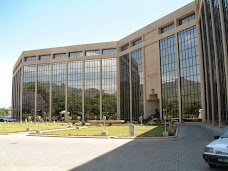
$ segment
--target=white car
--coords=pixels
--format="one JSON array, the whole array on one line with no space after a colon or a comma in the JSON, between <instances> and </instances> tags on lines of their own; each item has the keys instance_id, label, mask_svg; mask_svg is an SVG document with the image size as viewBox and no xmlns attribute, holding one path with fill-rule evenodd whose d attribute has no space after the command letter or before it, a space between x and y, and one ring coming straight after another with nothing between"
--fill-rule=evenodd
<instances>
[{"instance_id":1,"label":"white car","mask_svg":"<svg viewBox=\"0 0 228 171\"><path fill-rule=\"evenodd\" d=\"M215 136L214 139L216 139L216 140L207 145L204 152L203 157L206 163L211 167L216 167L217 165L224 166L228 166L228 128L225 128L222 133L221 136Z\"/></svg>"}]
</instances>

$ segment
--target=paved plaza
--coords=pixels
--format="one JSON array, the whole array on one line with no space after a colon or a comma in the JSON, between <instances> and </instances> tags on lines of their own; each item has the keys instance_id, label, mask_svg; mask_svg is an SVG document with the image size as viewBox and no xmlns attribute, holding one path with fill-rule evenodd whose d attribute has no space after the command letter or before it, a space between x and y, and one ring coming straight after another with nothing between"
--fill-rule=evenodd
<instances>
[{"instance_id":1,"label":"paved plaza","mask_svg":"<svg viewBox=\"0 0 228 171\"><path fill-rule=\"evenodd\" d=\"M69 138L47 137L41 137L27 136L24 133L7 135L0 135L0 142L1 146L0 157L0 171L22 170L25 171L35 170L62 171L68 170L73 171L124 171L132 170L131 171L190 171L223 170L227 170L227 168L222 168L210 169L208 165L203 161L202 155L204 148L209 142L213 140L213 136L219 134L218 132L198 124L179 124L178 138L160 139L107 139L85 138Z\"/></svg>"}]
</instances>

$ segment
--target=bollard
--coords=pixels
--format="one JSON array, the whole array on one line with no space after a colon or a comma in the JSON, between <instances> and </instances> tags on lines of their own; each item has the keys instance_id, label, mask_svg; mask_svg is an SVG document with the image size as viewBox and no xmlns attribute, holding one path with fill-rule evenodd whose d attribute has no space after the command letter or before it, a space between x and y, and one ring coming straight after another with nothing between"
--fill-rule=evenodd
<instances>
[{"instance_id":1,"label":"bollard","mask_svg":"<svg viewBox=\"0 0 228 171\"><path fill-rule=\"evenodd\" d=\"M135 125L131 123L129 126L129 135L130 137L134 137L135 135Z\"/></svg>"}]
</instances>

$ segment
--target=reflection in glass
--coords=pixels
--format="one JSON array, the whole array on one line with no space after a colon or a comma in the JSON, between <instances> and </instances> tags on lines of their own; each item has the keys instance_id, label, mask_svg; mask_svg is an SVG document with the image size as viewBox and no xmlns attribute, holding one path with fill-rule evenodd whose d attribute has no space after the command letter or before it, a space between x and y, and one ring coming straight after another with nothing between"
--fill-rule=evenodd
<instances>
[{"instance_id":1,"label":"reflection in glass","mask_svg":"<svg viewBox=\"0 0 228 171\"><path fill-rule=\"evenodd\" d=\"M132 119L137 121L139 117L140 116L144 114L143 94L143 72L144 68L142 56L142 50L141 48L137 50L136 50L131 53L131 72L132 90Z\"/></svg>"},{"instance_id":2,"label":"reflection in glass","mask_svg":"<svg viewBox=\"0 0 228 171\"><path fill-rule=\"evenodd\" d=\"M181 86L181 91L182 117L185 118L198 118L199 110L200 108L201 110L201 102L200 81L200 69L198 60L198 44L197 39L196 26L192 26L194 27L189 28L178 33L179 50L180 64Z\"/></svg>"},{"instance_id":3,"label":"reflection in glass","mask_svg":"<svg viewBox=\"0 0 228 171\"><path fill-rule=\"evenodd\" d=\"M37 86L37 116L41 116L44 120L45 119L49 116L49 110L50 88L50 64L40 64L38 65Z\"/></svg>"},{"instance_id":4,"label":"reflection in glass","mask_svg":"<svg viewBox=\"0 0 228 171\"><path fill-rule=\"evenodd\" d=\"M208 119L209 114L211 114L212 110L212 101L210 100L211 98L211 89L210 82L211 84L210 77L210 72L208 66L209 68L209 59L208 55L207 40L208 40L207 36L205 20L204 7L202 7L202 16L200 28L201 30L201 37L202 51L202 56L204 67L204 78L205 94L205 102L206 114L205 116L207 120L208 120L212 119L209 117Z\"/></svg>"},{"instance_id":5,"label":"reflection in glass","mask_svg":"<svg viewBox=\"0 0 228 171\"><path fill-rule=\"evenodd\" d=\"M23 87L22 104L22 119L28 119L28 116L31 116L33 121L35 118L35 90L36 72L36 65L26 65L28 66L24 66L23 73Z\"/></svg>"},{"instance_id":6,"label":"reflection in glass","mask_svg":"<svg viewBox=\"0 0 228 171\"><path fill-rule=\"evenodd\" d=\"M108 118L106 119L116 119L117 117L117 109L116 84L116 58L112 58L108 59L102 59L102 111L103 115L105 114Z\"/></svg>"},{"instance_id":7,"label":"reflection in glass","mask_svg":"<svg viewBox=\"0 0 228 171\"><path fill-rule=\"evenodd\" d=\"M124 55L119 58L120 60L120 119L127 121L130 121L130 85L129 78L130 80L129 69L129 54L125 54L127 55Z\"/></svg>"},{"instance_id":8,"label":"reflection in glass","mask_svg":"<svg viewBox=\"0 0 228 171\"><path fill-rule=\"evenodd\" d=\"M174 27L175 29L175 27L174 23L171 24L162 28L161 29L161 33L163 33L173 29Z\"/></svg>"},{"instance_id":9,"label":"reflection in glass","mask_svg":"<svg viewBox=\"0 0 228 171\"><path fill-rule=\"evenodd\" d=\"M115 54L116 52L116 48L112 48L110 49L104 49L102 50L102 54Z\"/></svg>"},{"instance_id":10,"label":"reflection in glass","mask_svg":"<svg viewBox=\"0 0 228 171\"><path fill-rule=\"evenodd\" d=\"M68 106L67 108L73 120L76 120L78 115L79 116L81 117L82 111L82 73L83 61L74 61L68 63L68 97L67 95L68 101Z\"/></svg>"},{"instance_id":11,"label":"reflection in glass","mask_svg":"<svg viewBox=\"0 0 228 171\"><path fill-rule=\"evenodd\" d=\"M189 22L195 19L195 14L196 13L192 14L184 18L179 20L179 25L181 25Z\"/></svg>"},{"instance_id":12,"label":"reflection in glass","mask_svg":"<svg viewBox=\"0 0 228 171\"><path fill-rule=\"evenodd\" d=\"M54 59L66 58L64 57L66 57L66 53L62 53L60 54L56 54L54 55Z\"/></svg>"},{"instance_id":13,"label":"reflection in glass","mask_svg":"<svg viewBox=\"0 0 228 171\"><path fill-rule=\"evenodd\" d=\"M177 66L176 53L176 49L175 34L160 40L160 53L161 67L162 95L162 109L163 115L173 118L178 118L179 111L178 98L178 87Z\"/></svg>"},{"instance_id":14,"label":"reflection in glass","mask_svg":"<svg viewBox=\"0 0 228 171\"><path fill-rule=\"evenodd\" d=\"M95 59L97 60L86 60L85 63L85 105L85 120L91 119L90 120L101 118L100 117L100 59Z\"/></svg>"},{"instance_id":15,"label":"reflection in glass","mask_svg":"<svg viewBox=\"0 0 228 171\"><path fill-rule=\"evenodd\" d=\"M52 64L53 68L52 77L52 119L54 120L58 119L59 120L63 120L62 115L61 115L58 113L64 110L65 110L65 93L66 69L66 62L61 62L63 63L54 63Z\"/></svg>"},{"instance_id":16,"label":"reflection in glass","mask_svg":"<svg viewBox=\"0 0 228 171\"><path fill-rule=\"evenodd\" d=\"M227 121L228 120L227 101L227 93L226 84L225 71L224 52L223 43L222 32L221 23L219 5L220 7L220 1L218 0L214 0L213 2L212 0L214 15L214 21L215 31L216 37L215 35L216 41L217 51L218 63L219 73L218 78L217 76L220 86L220 103L222 120L225 121Z\"/></svg>"},{"instance_id":17,"label":"reflection in glass","mask_svg":"<svg viewBox=\"0 0 228 171\"><path fill-rule=\"evenodd\" d=\"M86 56L92 56L99 55L100 54L100 50L89 50L91 51L86 51L85 55L86 53Z\"/></svg>"},{"instance_id":18,"label":"reflection in glass","mask_svg":"<svg viewBox=\"0 0 228 171\"><path fill-rule=\"evenodd\" d=\"M39 60L47 60L51 59L51 55L41 55L40 57L39 55Z\"/></svg>"},{"instance_id":19,"label":"reflection in glass","mask_svg":"<svg viewBox=\"0 0 228 171\"><path fill-rule=\"evenodd\" d=\"M212 79L212 86L211 88L213 93L214 105L214 110L215 122L218 122L218 105L217 88L216 71L215 53L214 50L214 44L213 42L215 41L213 37L212 21L211 17L210 6L210 0L207 0L206 7L208 28L209 34L209 38L208 38L210 43L209 47L207 47L210 51L211 59L208 59L211 61ZM212 114L208 114L210 115L210 118L212 118Z\"/></svg>"},{"instance_id":20,"label":"reflection in glass","mask_svg":"<svg viewBox=\"0 0 228 171\"><path fill-rule=\"evenodd\" d=\"M25 57L25 62L37 61L36 60L36 56L31 56L33 57Z\"/></svg>"},{"instance_id":21,"label":"reflection in glass","mask_svg":"<svg viewBox=\"0 0 228 171\"><path fill-rule=\"evenodd\" d=\"M20 100L21 92L20 94L21 86L21 69L19 69L13 78L12 91L12 117L18 121L20 120Z\"/></svg>"},{"instance_id":22,"label":"reflection in glass","mask_svg":"<svg viewBox=\"0 0 228 171\"><path fill-rule=\"evenodd\" d=\"M69 57L76 57L83 56L83 52L81 51L77 52L73 52L69 53Z\"/></svg>"}]
</instances>

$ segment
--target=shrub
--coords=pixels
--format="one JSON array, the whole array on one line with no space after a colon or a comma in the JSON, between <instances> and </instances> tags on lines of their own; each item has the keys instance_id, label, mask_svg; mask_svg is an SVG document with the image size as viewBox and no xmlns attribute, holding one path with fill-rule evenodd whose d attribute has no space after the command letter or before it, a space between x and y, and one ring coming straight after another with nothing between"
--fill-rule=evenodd
<instances>
[{"instance_id":1,"label":"shrub","mask_svg":"<svg viewBox=\"0 0 228 171\"><path fill-rule=\"evenodd\" d=\"M109 126L112 126L112 123L109 123Z\"/></svg>"},{"instance_id":2,"label":"shrub","mask_svg":"<svg viewBox=\"0 0 228 171\"><path fill-rule=\"evenodd\" d=\"M85 122L82 122L82 126L86 125L85 124Z\"/></svg>"}]
</instances>

